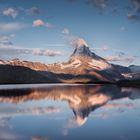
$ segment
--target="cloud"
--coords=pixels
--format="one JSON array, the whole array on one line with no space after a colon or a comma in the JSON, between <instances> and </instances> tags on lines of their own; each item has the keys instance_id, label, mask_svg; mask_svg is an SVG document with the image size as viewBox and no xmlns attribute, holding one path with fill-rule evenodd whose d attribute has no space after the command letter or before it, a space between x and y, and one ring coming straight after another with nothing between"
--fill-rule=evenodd
<instances>
[{"instance_id":1,"label":"cloud","mask_svg":"<svg viewBox=\"0 0 140 140\"><path fill-rule=\"evenodd\" d=\"M49 28L53 28L54 26L51 24L47 22L45 23L45 27Z\"/></svg>"},{"instance_id":2,"label":"cloud","mask_svg":"<svg viewBox=\"0 0 140 140\"><path fill-rule=\"evenodd\" d=\"M9 45L9 47L4 47L0 45L0 54L2 55L6 55L4 54L8 55L12 55L25 54L29 54L41 56L51 56L49 57L59 56L63 55L63 53L59 51L52 50L40 48L24 48L12 45Z\"/></svg>"},{"instance_id":3,"label":"cloud","mask_svg":"<svg viewBox=\"0 0 140 140\"><path fill-rule=\"evenodd\" d=\"M106 45L105 45L102 47L98 48L94 48L92 49L93 51L95 50L104 51L108 51L112 49L110 48Z\"/></svg>"},{"instance_id":4,"label":"cloud","mask_svg":"<svg viewBox=\"0 0 140 140\"><path fill-rule=\"evenodd\" d=\"M87 0L87 3L90 4L94 5L95 6L100 9L103 9L107 7L107 0Z\"/></svg>"},{"instance_id":5,"label":"cloud","mask_svg":"<svg viewBox=\"0 0 140 140\"><path fill-rule=\"evenodd\" d=\"M140 0L131 0L135 8L136 12L140 12Z\"/></svg>"},{"instance_id":6,"label":"cloud","mask_svg":"<svg viewBox=\"0 0 140 140\"><path fill-rule=\"evenodd\" d=\"M11 35L9 36L1 35L0 38L0 54L2 55L6 55L4 54L9 55L24 54L29 54L41 56L49 56L53 57L56 56L60 56L64 54L60 51L51 50L43 48L26 48L14 45L13 44L10 40L12 36Z\"/></svg>"},{"instance_id":7,"label":"cloud","mask_svg":"<svg viewBox=\"0 0 140 140\"><path fill-rule=\"evenodd\" d=\"M120 55L116 56L107 56L105 59L108 61L115 62L119 61L123 62L132 63L134 61L134 57L132 56L123 56Z\"/></svg>"},{"instance_id":8,"label":"cloud","mask_svg":"<svg viewBox=\"0 0 140 140\"><path fill-rule=\"evenodd\" d=\"M0 55L6 55L4 54L9 55L24 54L29 54L41 56L52 56L50 57L56 56L60 56L64 54L60 51L51 50L44 48L26 48L19 46L15 45L10 41L11 39L12 38L16 36L12 34L11 35L7 36L9 35L5 36L7 35L0 35Z\"/></svg>"},{"instance_id":9,"label":"cloud","mask_svg":"<svg viewBox=\"0 0 140 140\"><path fill-rule=\"evenodd\" d=\"M126 108L129 109L127 108L133 109L134 107L135 106L131 103L121 103L123 104L115 103L109 103L103 106L104 107L107 109L122 108L120 109L124 108Z\"/></svg>"},{"instance_id":10,"label":"cloud","mask_svg":"<svg viewBox=\"0 0 140 140\"><path fill-rule=\"evenodd\" d=\"M129 20L139 20L139 16L135 14L128 14L127 16Z\"/></svg>"},{"instance_id":11,"label":"cloud","mask_svg":"<svg viewBox=\"0 0 140 140\"><path fill-rule=\"evenodd\" d=\"M19 10L20 11L28 15L33 16L41 14L40 13L40 9L36 7L32 7L28 9L27 9L20 7Z\"/></svg>"},{"instance_id":12,"label":"cloud","mask_svg":"<svg viewBox=\"0 0 140 140\"><path fill-rule=\"evenodd\" d=\"M2 46L4 47L5 46L6 47L13 44L12 43L10 40L10 36L2 35L0 35L0 46L4 45Z\"/></svg>"},{"instance_id":13,"label":"cloud","mask_svg":"<svg viewBox=\"0 0 140 140\"><path fill-rule=\"evenodd\" d=\"M36 15L40 14L40 12L39 8L35 7L32 7L32 8L28 10L31 15Z\"/></svg>"},{"instance_id":14,"label":"cloud","mask_svg":"<svg viewBox=\"0 0 140 140\"><path fill-rule=\"evenodd\" d=\"M64 28L62 32L63 34L68 35L70 34L70 32L68 28Z\"/></svg>"},{"instance_id":15,"label":"cloud","mask_svg":"<svg viewBox=\"0 0 140 140\"><path fill-rule=\"evenodd\" d=\"M116 15L119 14L119 9L117 8L113 8L112 10L112 14Z\"/></svg>"},{"instance_id":16,"label":"cloud","mask_svg":"<svg viewBox=\"0 0 140 140\"><path fill-rule=\"evenodd\" d=\"M33 50L32 48L32 52L34 55L47 56L61 56L62 54L63 53L59 51L55 51L46 49L34 48Z\"/></svg>"},{"instance_id":17,"label":"cloud","mask_svg":"<svg viewBox=\"0 0 140 140\"><path fill-rule=\"evenodd\" d=\"M51 47L65 47L66 45L65 44L61 44L57 43L58 44L43 44L44 46Z\"/></svg>"},{"instance_id":18,"label":"cloud","mask_svg":"<svg viewBox=\"0 0 140 140\"><path fill-rule=\"evenodd\" d=\"M0 139L3 140L15 140L22 139L25 138L20 135L10 131L9 130L1 129L0 132Z\"/></svg>"},{"instance_id":19,"label":"cloud","mask_svg":"<svg viewBox=\"0 0 140 140\"><path fill-rule=\"evenodd\" d=\"M35 27L44 26L45 24L42 20L38 19L38 20L33 21L33 26Z\"/></svg>"},{"instance_id":20,"label":"cloud","mask_svg":"<svg viewBox=\"0 0 140 140\"><path fill-rule=\"evenodd\" d=\"M27 25L22 23L16 22L12 22L10 23L0 23L0 32L10 32L19 30L27 27Z\"/></svg>"},{"instance_id":21,"label":"cloud","mask_svg":"<svg viewBox=\"0 0 140 140\"><path fill-rule=\"evenodd\" d=\"M13 8L10 8L3 10L3 15L7 16L11 16L12 18L16 18L18 14L18 11Z\"/></svg>"},{"instance_id":22,"label":"cloud","mask_svg":"<svg viewBox=\"0 0 140 140\"><path fill-rule=\"evenodd\" d=\"M33 22L33 27L42 27L43 26L48 28L52 28L55 27L51 24L47 22L43 22L45 21L38 19L34 21Z\"/></svg>"},{"instance_id":23,"label":"cloud","mask_svg":"<svg viewBox=\"0 0 140 140\"><path fill-rule=\"evenodd\" d=\"M62 108L58 107L49 106L47 107L41 107L37 106L39 107L31 108L19 109L15 107L11 108L13 107L9 108L11 107L8 108L10 109L4 108L6 110L2 111L4 110L0 108L1 109L1 113L0 120L2 120L4 118L10 118L8 119L13 118L19 116L24 116L22 115L26 116L30 115L35 116L43 115L45 114L58 113L62 112ZM12 111L9 111L10 110Z\"/></svg>"},{"instance_id":24,"label":"cloud","mask_svg":"<svg viewBox=\"0 0 140 140\"><path fill-rule=\"evenodd\" d=\"M118 56L122 56L127 55L123 52L119 51L120 52L116 52L120 55Z\"/></svg>"},{"instance_id":25,"label":"cloud","mask_svg":"<svg viewBox=\"0 0 140 140\"><path fill-rule=\"evenodd\" d=\"M77 36L71 35L67 35L69 36L65 36L65 40L69 43L68 44L75 48L80 48L78 47L84 46L88 47L88 44L87 43L84 39Z\"/></svg>"},{"instance_id":26,"label":"cloud","mask_svg":"<svg viewBox=\"0 0 140 140\"><path fill-rule=\"evenodd\" d=\"M64 28L62 32L63 36L64 34L64 39L66 40L68 44L75 48L80 47L84 45L84 46L88 47L87 43L84 39L74 35L70 33L69 29L68 28Z\"/></svg>"}]
</instances>

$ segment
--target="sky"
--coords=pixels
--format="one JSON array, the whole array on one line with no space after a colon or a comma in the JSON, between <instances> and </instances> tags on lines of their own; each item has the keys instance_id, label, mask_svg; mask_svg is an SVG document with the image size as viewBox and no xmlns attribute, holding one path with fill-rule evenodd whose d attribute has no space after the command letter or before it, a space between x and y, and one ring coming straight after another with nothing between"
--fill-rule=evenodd
<instances>
[{"instance_id":1,"label":"sky","mask_svg":"<svg viewBox=\"0 0 140 140\"><path fill-rule=\"evenodd\" d=\"M87 43L90 49L95 53L106 59L110 62L113 63L127 66L133 64L140 65L140 0L72 0L0 0L0 59L7 60L17 58L24 60L33 61L38 61L44 63L52 63L56 62L67 61L73 52L74 48L73 43L72 43L74 39L83 38Z\"/></svg>"}]
</instances>

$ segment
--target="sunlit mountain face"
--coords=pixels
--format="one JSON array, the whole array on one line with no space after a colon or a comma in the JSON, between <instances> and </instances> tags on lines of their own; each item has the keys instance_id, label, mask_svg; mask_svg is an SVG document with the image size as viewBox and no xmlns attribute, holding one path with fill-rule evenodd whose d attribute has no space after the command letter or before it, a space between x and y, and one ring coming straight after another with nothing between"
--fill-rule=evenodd
<instances>
[{"instance_id":1,"label":"sunlit mountain face","mask_svg":"<svg viewBox=\"0 0 140 140\"><path fill-rule=\"evenodd\" d=\"M42 139L57 139L58 137L62 139L71 139L71 137L77 136L82 139L86 137L89 139L97 138L102 139L103 137L107 139L111 137L117 140L117 139L121 140L121 135L123 135L124 139L131 139L131 135L136 138L136 140L140 137L138 133L135 131L130 134L129 129L137 130L139 126L136 120L139 121L139 89L129 88L120 88L115 86L107 85L109 86L97 85L61 85L32 85L6 86L1 87L0 92L0 123L1 121L0 129L0 139L9 139L9 137L13 139L32 139L35 137ZM95 131L97 127L100 128L100 133L93 133L92 129ZM117 130L117 134L113 134L110 137L110 133L116 132ZM130 119L135 126L126 122L130 122ZM101 129L108 127L108 131ZM123 129L124 124L128 126ZM76 135L77 131L80 135ZM56 137L54 133L58 135Z\"/></svg>"}]
</instances>

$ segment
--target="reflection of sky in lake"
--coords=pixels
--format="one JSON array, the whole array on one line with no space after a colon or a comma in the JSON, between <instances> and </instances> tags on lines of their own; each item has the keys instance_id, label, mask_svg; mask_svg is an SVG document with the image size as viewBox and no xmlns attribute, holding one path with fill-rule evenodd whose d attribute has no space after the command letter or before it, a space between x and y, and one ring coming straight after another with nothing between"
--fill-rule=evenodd
<instances>
[{"instance_id":1,"label":"reflection of sky in lake","mask_svg":"<svg viewBox=\"0 0 140 140\"><path fill-rule=\"evenodd\" d=\"M37 140L51 140L66 139L70 140L77 139L81 140L90 139L106 140L110 139L117 140L140 140L140 134L139 132L140 128L140 100L139 102L140 94L140 89L120 88L113 86L100 86L86 85L88 86L81 85L71 86L66 85L62 86L48 87L42 86L31 89L9 90L0 90L0 139L13 140L24 140L28 139ZM20 92L23 94L19 96Z\"/></svg>"}]
</instances>

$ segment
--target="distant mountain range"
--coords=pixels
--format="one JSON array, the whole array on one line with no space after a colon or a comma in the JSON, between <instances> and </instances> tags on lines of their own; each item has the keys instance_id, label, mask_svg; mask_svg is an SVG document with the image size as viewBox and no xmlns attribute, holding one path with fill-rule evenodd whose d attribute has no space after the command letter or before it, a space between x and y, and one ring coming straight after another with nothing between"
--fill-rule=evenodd
<instances>
[{"instance_id":1,"label":"distant mountain range","mask_svg":"<svg viewBox=\"0 0 140 140\"><path fill-rule=\"evenodd\" d=\"M68 62L57 63L51 64L44 64L37 62L22 61L18 59L14 59L9 61L7 60L0 60L0 83L27 83L27 81L32 83L36 83L36 82L40 83L45 82L50 83L54 82L75 83L108 83L113 82L113 83L120 80L124 80L129 77L132 77L131 73L140 71L140 67L136 66L124 67L125 66L115 65L108 62L103 58L90 51L89 47L83 39L79 39L75 47L75 49L73 53L70 57ZM2 76L5 75L7 76Z\"/></svg>"}]
</instances>

